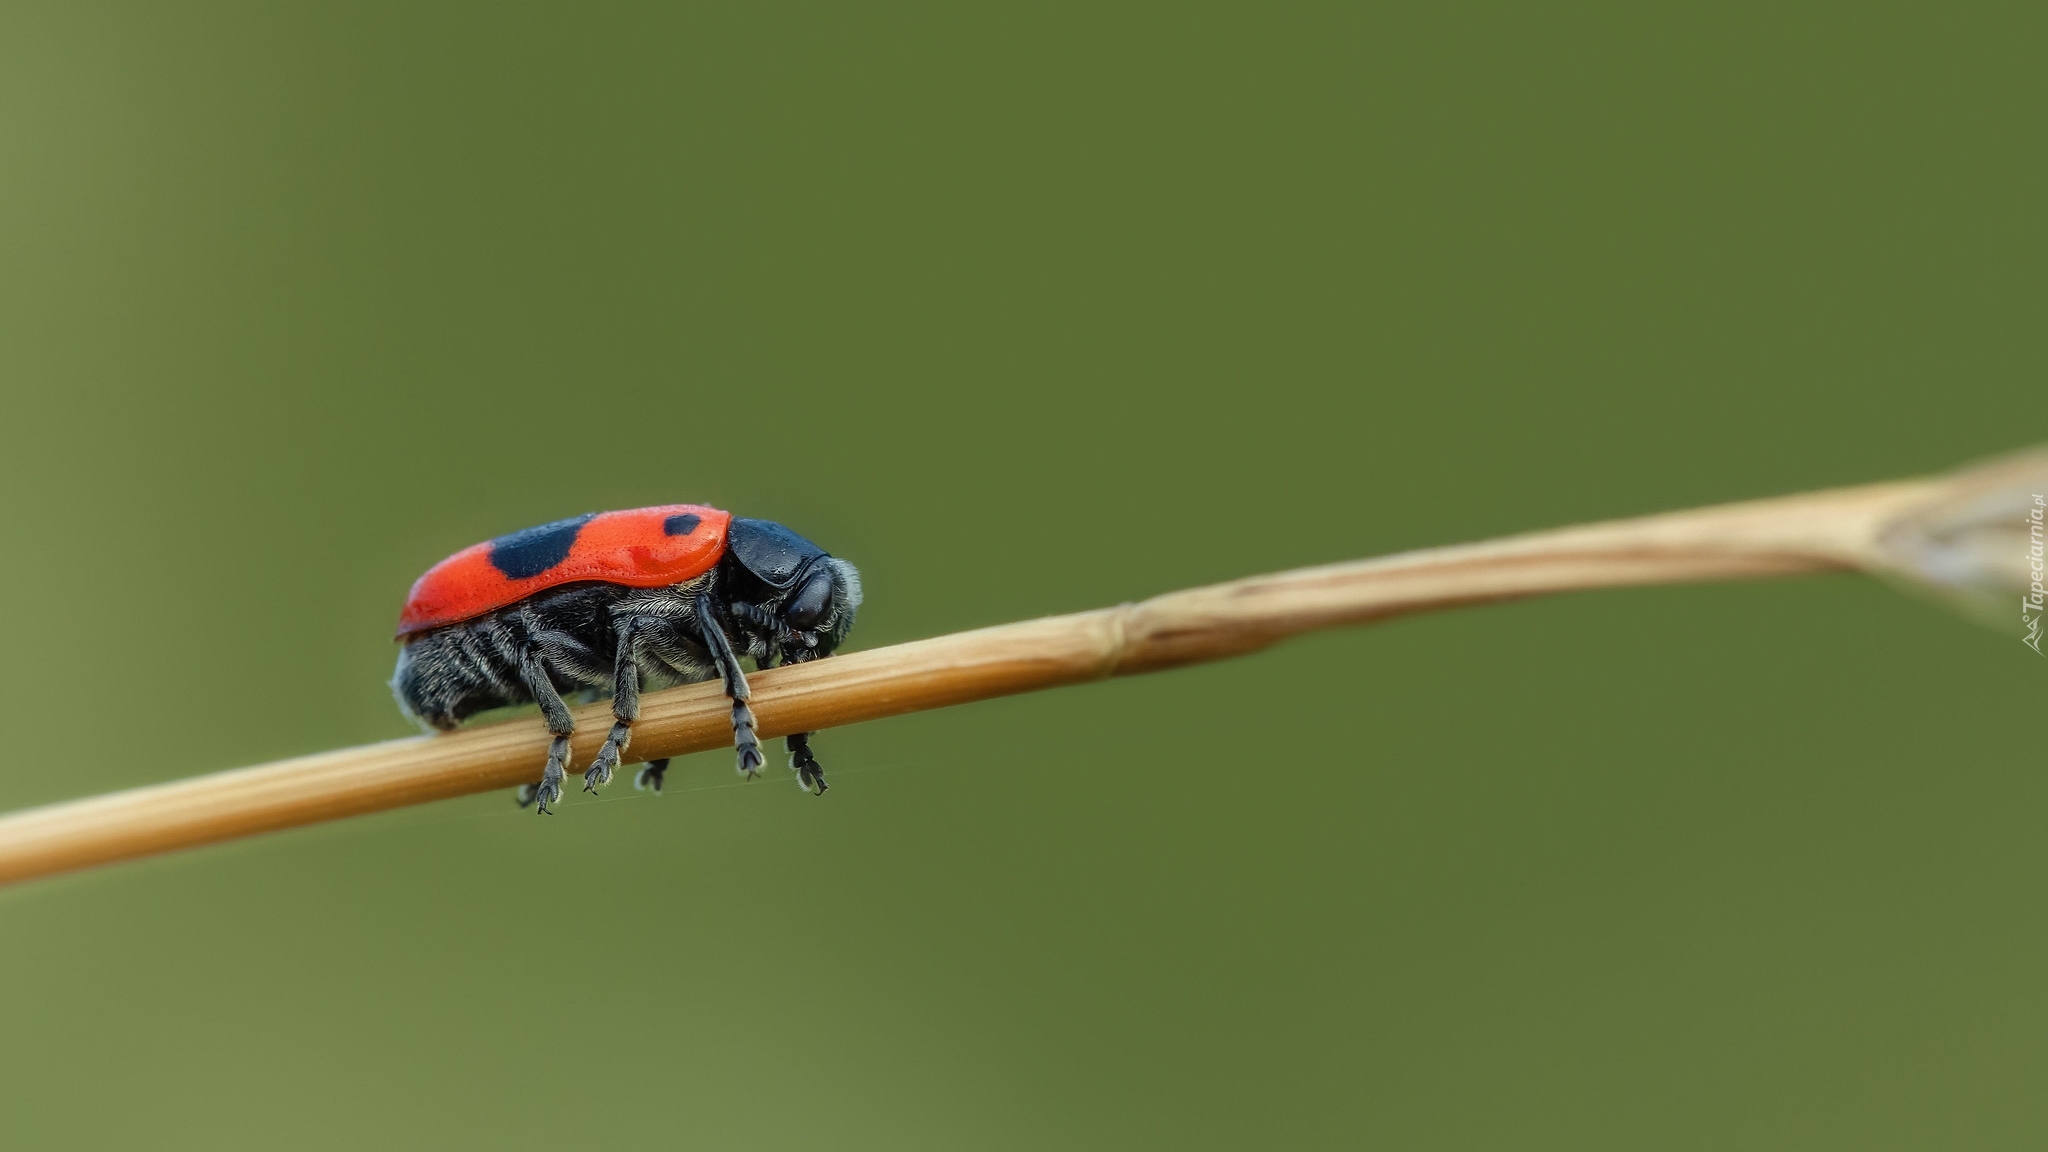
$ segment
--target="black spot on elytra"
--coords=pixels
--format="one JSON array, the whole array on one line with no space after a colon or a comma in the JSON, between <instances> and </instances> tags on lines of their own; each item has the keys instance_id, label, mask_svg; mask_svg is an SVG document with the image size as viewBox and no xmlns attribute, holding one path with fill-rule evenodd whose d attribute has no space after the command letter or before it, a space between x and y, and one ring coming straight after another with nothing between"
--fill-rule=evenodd
<instances>
[{"instance_id":1,"label":"black spot on elytra","mask_svg":"<svg viewBox=\"0 0 2048 1152\"><path fill-rule=\"evenodd\" d=\"M666 518L663 525L665 534L669 536L676 536L687 535L695 530L701 522L701 518L694 514L684 513L670 516Z\"/></svg>"},{"instance_id":2,"label":"black spot on elytra","mask_svg":"<svg viewBox=\"0 0 2048 1152\"><path fill-rule=\"evenodd\" d=\"M596 514L587 514L524 530L493 539L489 556L492 565L509 578L524 579L539 575L561 563L569 554L581 529Z\"/></svg>"}]
</instances>

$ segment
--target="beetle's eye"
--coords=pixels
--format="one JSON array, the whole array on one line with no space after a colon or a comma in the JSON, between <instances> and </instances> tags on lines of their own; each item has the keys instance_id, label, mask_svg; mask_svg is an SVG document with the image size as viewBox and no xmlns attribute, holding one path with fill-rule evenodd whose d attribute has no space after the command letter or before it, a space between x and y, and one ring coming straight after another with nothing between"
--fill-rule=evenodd
<instances>
[{"instance_id":1,"label":"beetle's eye","mask_svg":"<svg viewBox=\"0 0 2048 1152\"><path fill-rule=\"evenodd\" d=\"M811 574L802 586L789 600L783 613L786 623L795 630L806 631L813 629L820 623L829 607L833 581L831 569L821 566Z\"/></svg>"}]
</instances>

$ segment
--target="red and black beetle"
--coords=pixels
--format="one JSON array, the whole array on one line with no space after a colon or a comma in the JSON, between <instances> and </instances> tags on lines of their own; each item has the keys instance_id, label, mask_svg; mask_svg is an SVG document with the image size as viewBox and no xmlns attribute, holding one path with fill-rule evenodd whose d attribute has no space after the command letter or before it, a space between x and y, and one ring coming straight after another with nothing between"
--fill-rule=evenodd
<instances>
[{"instance_id":1,"label":"red and black beetle","mask_svg":"<svg viewBox=\"0 0 2048 1152\"><path fill-rule=\"evenodd\" d=\"M560 799L573 723L562 692L612 696L615 721L606 741L584 774L586 792L608 783L626 748L642 689L720 678L731 701L738 769L752 779L763 762L740 659L751 655L759 669L822 658L834 652L851 629L862 595L858 570L781 525L694 504L582 515L503 536L458 552L431 568L413 586L399 621L400 654L391 687L407 715L442 731L487 708L537 702L554 738L540 782L521 788L521 805L537 801L542 813ZM804 790L822 795L827 788L805 732L786 737L791 766ZM635 783L659 791L668 760L649 761Z\"/></svg>"}]
</instances>

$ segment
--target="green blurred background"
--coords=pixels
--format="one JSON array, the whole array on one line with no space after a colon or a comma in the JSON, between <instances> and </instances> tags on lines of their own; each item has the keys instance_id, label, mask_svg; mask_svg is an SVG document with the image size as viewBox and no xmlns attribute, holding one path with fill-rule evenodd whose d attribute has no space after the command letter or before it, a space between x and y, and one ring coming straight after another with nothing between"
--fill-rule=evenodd
<instances>
[{"instance_id":1,"label":"green blurred background","mask_svg":"<svg viewBox=\"0 0 2048 1152\"><path fill-rule=\"evenodd\" d=\"M855 647L1121 600L1234 575L1595 518L1928 471L2041 439L2043 21L1786 5L1369 11L1360 6L932 6L75 5L15 0L0 9L0 487L7 805L29 805L406 733L387 691L396 608L420 569L473 540L585 510L693 499L785 521L863 566L870 591ZM0 891L0 1107L12 1147L670 1146L778 1148L1887 1148L2012 1146L2048 1138L2040 657L1869 581L1848 578L1597 594L1442 615L1316 638L1235 662L892 720L821 736L832 797L734 779L728 754L683 761L660 800L617 787L544 823L493 794Z\"/></svg>"}]
</instances>

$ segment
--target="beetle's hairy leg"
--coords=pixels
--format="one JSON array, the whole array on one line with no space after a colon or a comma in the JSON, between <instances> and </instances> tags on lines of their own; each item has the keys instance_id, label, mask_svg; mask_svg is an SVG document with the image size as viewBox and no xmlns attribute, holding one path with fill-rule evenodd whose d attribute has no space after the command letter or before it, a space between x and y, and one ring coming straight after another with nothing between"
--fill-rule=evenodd
<instances>
[{"instance_id":1,"label":"beetle's hairy leg","mask_svg":"<svg viewBox=\"0 0 2048 1152\"><path fill-rule=\"evenodd\" d=\"M797 781L802 790L821 797L828 789L821 766L815 758L810 747L811 732L793 733L784 739L789 756L789 766L797 775ZM807 663L818 658L814 646L795 649L788 654L788 662L792 664Z\"/></svg>"},{"instance_id":2,"label":"beetle's hairy leg","mask_svg":"<svg viewBox=\"0 0 2048 1152\"><path fill-rule=\"evenodd\" d=\"M821 797L828 789L823 774L822 767L813 756L809 741L813 733L796 733L786 737L785 742L789 755L789 767L796 772L799 785L803 790Z\"/></svg>"},{"instance_id":3,"label":"beetle's hairy leg","mask_svg":"<svg viewBox=\"0 0 2048 1152\"><path fill-rule=\"evenodd\" d=\"M747 704L750 693L743 671L718 619L719 613L716 600L708 593L699 597L695 614L700 633L721 675L725 692L733 702L732 719L738 771L750 778L756 777L764 761L755 730L755 718Z\"/></svg>"},{"instance_id":4,"label":"beetle's hairy leg","mask_svg":"<svg viewBox=\"0 0 2048 1152\"><path fill-rule=\"evenodd\" d=\"M530 645L522 653L519 666L521 679L541 709L548 728L554 737L542 777L538 784L521 787L518 798L521 807L536 803L541 814L551 814L550 805L559 802L562 794L562 785L570 760L570 738L574 730L573 717L553 684L538 646Z\"/></svg>"},{"instance_id":5,"label":"beetle's hairy leg","mask_svg":"<svg viewBox=\"0 0 2048 1152\"><path fill-rule=\"evenodd\" d=\"M584 791L592 792L609 783L631 736L631 726L638 719L640 679L637 662L639 635L643 620L635 617L620 623L617 655L615 659L613 709L615 720L606 740L584 775Z\"/></svg>"}]
</instances>

